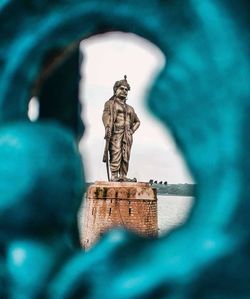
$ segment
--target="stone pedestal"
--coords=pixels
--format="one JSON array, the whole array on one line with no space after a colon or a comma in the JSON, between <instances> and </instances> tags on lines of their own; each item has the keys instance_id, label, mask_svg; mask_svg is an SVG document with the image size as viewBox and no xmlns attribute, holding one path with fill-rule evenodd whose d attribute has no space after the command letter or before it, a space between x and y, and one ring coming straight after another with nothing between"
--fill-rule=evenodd
<instances>
[{"instance_id":1,"label":"stone pedestal","mask_svg":"<svg viewBox=\"0 0 250 299\"><path fill-rule=\"evenodd\" d=\"M158 233L157 208L157 200L156 189L151 187L148 183L112 182L97 181L97 182L89 187L87 194L84 215L84 224L83 245L86 250L93 245L100 237L104 232L114 227L124 227L146 237L156 237Z\"/></svg>"}]
</instances>

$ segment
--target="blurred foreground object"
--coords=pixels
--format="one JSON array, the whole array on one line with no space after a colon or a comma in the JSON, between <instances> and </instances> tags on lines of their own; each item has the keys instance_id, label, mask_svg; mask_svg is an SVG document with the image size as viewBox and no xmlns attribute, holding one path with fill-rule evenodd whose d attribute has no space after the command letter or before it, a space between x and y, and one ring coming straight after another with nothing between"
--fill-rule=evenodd
<instances>
[{"instance_id":1,"label":"blurred foreground object","mask_svg":"<svg viewBox=\"0 0 250 299\"><path fill-rule=\"evenodd\" d=\"M13 299L34 298L117 298L135 299L142 298L210 298L249 298L250 294L250 232L250 160L249 153L250 107L249 16L250 4L244 0L231 1L225 0L127 1L74 0L34 1L5 0L0 3L1 44L0 55L0 132L1 182L7 182L2 185L0 209L1 215L0 240L0 297ZM63 57L53 71L62 68L53 84L53 97L44 84L40 85L42 101L46 108L42 109L38 127L31 132L20 125L23 141L13 138L13 126L18 132L19 122L27 119L28 102L33 95L32 91L42 71L43 59L54 49L64 49L92 35L109 31L131 32L147 39L159 47L166 57L167 64L155 80L147 94L147 102L151 110L171 131L184 156L197 185L196 200L191 216L186 225L167 236L154 240L140 238L128 232L120 231L109 232L90 252L84 253L71 244L69 232L80 197L78 193L83 187L77 184L82 179L77 150L68 156L64 149L81 135L78 101L75 101L79 75L76 71L77 64L63 72ZM49 121L62 124L58 134L45 123ZM7 141L15 148L15 159L9 155L5 145ZM38 136L43 135L43 146L39 147ZM57 153L65 167L59 168ZM35 156L43 152L44 158L39 159ZM51 154L56 143L56 155ZM28 155L24 154L29 149L33 151ZM68 179L68 173L76 174ZM24 152L23 140L27 145ZM31 147L37 141L37 148ZM20 168L19 159L24 162Z\"/></svg>"}]
</instances>

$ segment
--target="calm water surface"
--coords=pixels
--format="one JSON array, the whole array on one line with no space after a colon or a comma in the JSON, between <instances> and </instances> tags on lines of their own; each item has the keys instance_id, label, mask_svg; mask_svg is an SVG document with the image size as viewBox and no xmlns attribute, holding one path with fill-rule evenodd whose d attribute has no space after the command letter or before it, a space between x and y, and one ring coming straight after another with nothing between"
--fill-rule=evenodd
<instances>
[{"instance_id":1,"label":"calm water surface","mask_svg":"<svg viewBox=\"0 0 250 299\"><path fill-rule=\"evenodd\" d=\"M159 235L161 235L167 232L168 232L175 227L182 224L187 220L188 216L193 204L194 198L189 196L178 196L162 195L158 195L158 217Z\"/></svg>"}]
</instances>

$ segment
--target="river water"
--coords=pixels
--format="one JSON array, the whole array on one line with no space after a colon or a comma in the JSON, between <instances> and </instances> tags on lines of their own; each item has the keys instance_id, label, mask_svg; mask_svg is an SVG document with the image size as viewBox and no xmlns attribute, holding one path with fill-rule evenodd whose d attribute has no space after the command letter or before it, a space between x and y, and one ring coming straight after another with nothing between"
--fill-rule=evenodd
<instances>
[{"instance_id":1,"label":"river water","mask_svg":"<svg viewBox=\"0 0 250 299\"><path fill-rule=\"evenodd\" d=\"M171 231L173 228L182 224L187 220L188 216L193 204L194 198L189 196L180 196L162 195L158 195L158 218L159 234L160 236L167 232Z\"/></svg>"}]
</instances>

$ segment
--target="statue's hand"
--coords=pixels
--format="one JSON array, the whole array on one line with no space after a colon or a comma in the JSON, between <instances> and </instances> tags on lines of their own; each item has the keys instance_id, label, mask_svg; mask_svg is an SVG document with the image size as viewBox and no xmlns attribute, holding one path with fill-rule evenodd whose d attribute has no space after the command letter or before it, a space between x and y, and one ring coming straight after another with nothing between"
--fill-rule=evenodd
<instances>
[{"instance_id":1,"label":"statue's hand","mask_svg":"<svg viewBox=\"0 0 250 299\"><path fill-rule=\"evenodd\" d=\"M105 139L110 139L111 137L111 132L110 127L106 127L105 132Z\"/></svg>"}]
</instances>

